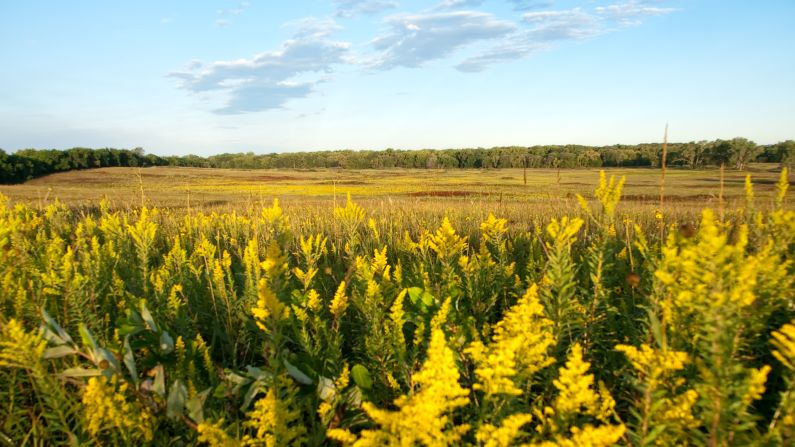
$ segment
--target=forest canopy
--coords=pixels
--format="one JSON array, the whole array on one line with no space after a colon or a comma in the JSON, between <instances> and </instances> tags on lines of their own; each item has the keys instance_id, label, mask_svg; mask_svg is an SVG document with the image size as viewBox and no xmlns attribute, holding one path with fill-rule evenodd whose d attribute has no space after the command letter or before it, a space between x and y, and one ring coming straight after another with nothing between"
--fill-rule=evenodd
<instances>
[{"instance_id":1,"label":"forest canopy","mask_svg":"<svg viewBox=\"0 0 795 447\"><path fill-rule=\"evenodd\" d=\"M662 143L647 144L599 146L567 145L522 146L431 150L349 150L256 154L252 152L231 154L227 153L203 157L194 155L178 156L161 156L145 153L142 148L128 149L101 148L95 149L78 147L66 150L50 149L24 149L9 154L0 149L0 184L18 183L56 172L104 167L129 167L170 166L216 168L259 169L277 168L288 169L327 168L356 169L410 168L431 169L566 168L613 167L659 167L662 153ZM724 164L728 168L744 170L750 162L778 163L791 167L795 158L795 141L789 140L769 145L759 145L745 138L681 143L668 144L667 165L695 169Z\"/></svg>"}]
</instances>

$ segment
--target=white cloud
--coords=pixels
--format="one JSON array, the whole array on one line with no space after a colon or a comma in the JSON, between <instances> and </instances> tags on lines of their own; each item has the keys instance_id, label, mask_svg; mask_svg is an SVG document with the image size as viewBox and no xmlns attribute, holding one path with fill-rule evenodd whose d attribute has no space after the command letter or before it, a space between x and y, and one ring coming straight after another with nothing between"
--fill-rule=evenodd
<instances>
[{"instance_id":1,"label":"white cloud","mask_svg":"<svg viewBox=\"0 0 795 447\"><path fill-rule=\"evenodd\" d=\"M448 9L471 8L477 7L481 5L485 0L445 0L438 5L437 5L435 9L442 10Z\"/></svg>"},{"instance_id":2,"label":"white cloud","mask_svg":"<svg viewBox=\"0 0 795 447\"><path fill-rule=\"evenodd\" d=\"M390 0L333 0L337 7L335 14L336 16L348 18L360 15L369 15L381 13L387 10L398 7L398 2Z\"/></svg>"},{"instance_id":3,"label":"white cloud","mask_svg":"<svg viewBox=\"0 0 795 447\"><path fill-rule=\"evenodd\" d=\"M495 63L516 60L536 52L552 48L556 43L590 39L623 27L640 24L642 17L664 15L675 11L674 9L649 6L650 0L629 0L625 2L594 8L592 12L579 8L564 10L550 10L529 12L522 14L522 20L528 28L509 34L495 46L476 56L466 59L455 67L459 70L466 72L478 72Z\"/></svg>"},{"instance_id":4,"label":"white cloud","mask_svg":"<svg viewBox=\"0 0 795 447\"><path fill-rule=\"evenodd\" d=\"M510 0L508 1L514 5L514 9L523 11L528 10L544 9L552 7L554 3L553 1L525 0Z\"/></svg>"},{"instance_id":5,"label":"white cloud","mask_svg":"<svg viewBox=\"0 0 795 447\"><path fill-rule=\"evenodd\" d=\"M232 24L231 17L239 15L243 13L251 4L247 1L240 2L236 7L225 9L220 9L215 12L219 18L215 22L215 26L221 28L226 28Z\"/></svg>"},{"instance_id":6,"label":"white cloud","mask_svg":"<svg viewBox=\"0 0 795 447\"><path fill-rule=\"evenodd\" d=\"M625 2L604 6L597 7L596 12L616 22L622 26L636 26L642 23L641 19L650 16L659 16L668 14L677 10L672 8L652 6L651 4L660 3L641 0L630 0Z\"/></svg>"},{"instance_id":7,"label":"white cloud","mask_svg":"<svg viewBox=\"0 0 795 447\"><path fill-rule=\"evenodd\" d=\"M260 53L251 58L226 61L219 61L206 65L192 61L185 70L168 75L181 80L181 87L195 94L220 93L227 95L226 105L214 111L221 114L232 114L254 112L280 108L291 99L304 97L310 94L316 85L323 81L323 76L331 71L333 66L344 62L349 47L347 43L328 40L329 24L322 26L320 21L306 21L307 28L300 28L293 38L285 42L279 50ZM301 75L302 81L296 80Z\"/></svg>"},{"instance_id":8,"label":"white cloud","mask_svg":"<svg viewBox=\"0 0 795 447\"><path fill-rule=\"evenodd\" d=\"M372 44L379 53L370 64L373 68L388 69L401 66L406 67L419 67L430 61L445 58L461 48L474 42L502 37L514 31L517 26L512 22L498 19L491 14L471 11L457 11L455 12L438 12L398 15L387 18L387 22L390 26L390 32L375 39Z\"/></svg>"}]
</instances>

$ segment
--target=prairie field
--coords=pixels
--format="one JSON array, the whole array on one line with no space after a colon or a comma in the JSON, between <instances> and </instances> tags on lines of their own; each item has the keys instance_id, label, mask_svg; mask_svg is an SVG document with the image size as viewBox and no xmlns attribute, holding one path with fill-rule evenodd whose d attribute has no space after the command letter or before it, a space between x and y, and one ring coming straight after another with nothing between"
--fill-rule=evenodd
<instances>
[{"instance_id":1,"label":"prairie field","mask_svg":"<svg viewBox=\"0 0 795 447\"><path fill-rule=\"evenodd\" d=\"M793 445L795 437L795 215L787 172L775 164L753 164L745 171L668 169L661 204L660 169L334 170L237 170L164 167L99 169L63 172L0 189L0 445L25 445L506 446Z\"/></svg>"}]
</instances>

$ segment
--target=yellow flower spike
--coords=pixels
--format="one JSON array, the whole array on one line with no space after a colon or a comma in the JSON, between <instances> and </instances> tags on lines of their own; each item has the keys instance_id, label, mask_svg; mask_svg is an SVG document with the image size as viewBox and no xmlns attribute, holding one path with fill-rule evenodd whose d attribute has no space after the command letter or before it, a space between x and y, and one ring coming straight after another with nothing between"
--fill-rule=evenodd
<instances>
[{"instance_id":1,"label":"yellow flower spike","mask_svg":"<svg viewBox=\"0 0 795 447\"><path fill-rule=\"evenodd\" d=\"M347 193L346 207L338 207L334 209L334 214L335 218L340 220L343 224L348 227L349 231L355 231L363 221L365 216L365 213L363 209L352 201L350 193Z\"/></svg>"},{"instance_id":2,"label":"yellow flower spike","mask_svg":"<svg viewBox=\"0 0 795 447\"><path fill-rule=\"evenodd\" d=\"M127 389L127 383L118 384L116 375L109 381L103 376L90 378L83 392L82 403L85 409L84 414L87 420L89 433L95 436L108 429L115 429L120 430L125 438L129 436L139 436L148 441L152 440L153 436L151 424L151 416L145 408L136 402L128 402L125 393Z\"/></svg>"},{"instance_id":3,"label":"yellow flower spike","mask_svg":"<svg viewBox=\"0 0 795 447\"><path fill-rule=\"evenodd\" d=\"M507 219L498 219L493 214L489 213L488 219L480 224L481 233L484 241L491 242L501 239L507 231L506 225L507 223Z\"/></svg>"},{"instance_id":4,"label":"yellow flower spike","mask_svg":"<svg viewBox=\"0 0 795 447\"><path fill-rule=\"evenodd\" d=\"M341 281L335 294L330 304L330 311L336 321L341 318L348 306L348 300L347 296L345 292L346 285L345 281Z\"/></svg>"},{"instance_id":5,"label":"yellow flower spike","mask_svg":"<svg viewBox=\"0 0 795 447\"><path fill-rule=\"evenodd\" d=\"M624 184L626 179L623 175L618 182L615 181L615 178L612 174L608 182L604 171L600 171L600 178L599 185L595 191L595 195L601 204L606 215L608 215L611 219L615 213L615 209L620 200Z\"/></svg>"},{"instance_id":6,"label":"yellow flower spike","mask_svg":"<svg viewBox=\"0 0 795 447\"><path fill-rule=\"evenodd\" d=\"M475 437L482 447L509 447L514 445L514 440L521 432L521 428L532 420L532 415L528 414L520 413L507 416L501 423L499 427L489 424L482 425L478 430Z\"/></svg>"},{"instance_id":7,"label":"yellow flower spike","mask_svg":"<svg viewBox=\"0 0 795 447\"><path fill-rule=\"evenodd\" d=\"M534 283L527 291L505 314L502 320L495 327L492 341L487 348L481 341L473 341L465 351L473 360L476 366L475 373L479 380L473 387L483 391L489 396L497 394L520 395L522 391L519 384L530 377L536 372L551 364L554 360L548 356L549 347L555 342L551 331L552 323L544 315L544 310L538 298L538 287Z\"/></svg>"},{"instance_id":8,"label":"yellow flower spike","mask_svg":"<svg viewBox=\"0 0 795 447\"><path fill-rule=\"evenodd\" d=\"M389 445L402 446L423 445L433 447L440 447L457 444L469 428L467 425L453 426L450 414L453 410L469 404L468 391L460 386L458 372L453 351L449 348L443 331L437 328L433 330L426 360L420 370L412 377L419 388L413 395L400 397L395 402L398 411L381 410L369 402L363 402L362 407L369 417L377 424L379 428L363 430L357 438L348 431L335 430L329 431L328 436L346 443L361 446L378 446Z\"/></svg>"},{"instance_id":9,"label":"yellow flower spike","mask_svg":"<svg viewBox=\"0 0 795 447\"><path fill-rule=\"evenodd\" d=\"M306 306L315 313L322 309L322 304L319 293L315 289L310 289L307 294Z\"/></svg>"},{"instance_id":10,"label":"yellow flower spike","mask_svg":"<svg viewBox=\"0 0 795 447\"><path fill-rule=\"evenodd\" d=\"M441 328L447 321L451 308L451 298L447 297L438 311L431 321L431 330L434 331Z\"/></svg>"},{"instance_id":11,"label":"yellow flower spike","mask_svg":"<svg viewBox=\"0 0 795 447\"><path fill-rule=\"evenodd\" d=\"M547 233L553 241L556 246L565 246L573 244L576 240L575 237L584 223L583 219L577 218L570 219L568 216L564 216L559 221L555 218L552 219L546 228Z\"/></svg>"},{"instance_id":12,"label":"yellow flower spike","mask_svg":"<svg viewBox=\"0 0 795 447\"><path fill-rule=\"evenodd\" d=\"M289 378L278 376L264 398L258 399L245 424L255 430L255 440L259 441L257 445L263 444L267 447L296 446L305 445L306 428L302 422L300 409L295 408L297 388ZM281 393L285 397L280 397Z\"/></svg>"},{"instance_id":13,"label":"yellow flower spike","mask_svg":"<svg viewBox=\"0 0 795 447\"><path fill-rule=\"evenodd\" d=\"M348 386L350 378L350 373L349 366L347 362L345 362L343 368L342 372L341 372L339 377L335 380L335 387L338 391L342 391Z\"/></svg>"},{"instance_id":14,"label":"yellow flower spike","mask_svg":"<svg viewBox=\"0 0 795 447\"><path fill-rule=\"evenodd\" d=\"M198 424L197 431L199 433L198 442L207 444L210 447L237 447L241 445L238 441L229 436L223 429L223 419L222 419L214 423L208 421L204 421Z\"/></svg>"},{"instance_id":15,"label":"yellow flower spike","mask_svg":"<svg viewBox=\"0 0 795 447\"><path fill-rule=\"evenodd\" d=\"M434 235L429 236L428 241L428 246L441 258L445 259L461 253L467 249L467 244L465 240L457 234L455 230L450 223L449 219L445 216L441 225Z\"/></svg>"},{"instance_id":16,"label":"yellow flower spike","mask_svg":"<svg viewBox=\"0 0 795 447\"><path fill-rule=\"evenodd\" d=\"M784 325L777 331L772 333L772 338L771 342L775 349L772 352L773 356L787 368L791 370L795 371L795 319L791 322Z\"/></svg>"},{"instance_id":17,"label":"yellow flower spike","mask_svg":"<svg viewBox=\"0 0 795 447\"><path fill-rule=\"evenodd\" d=\"M762 367L757 369L752 368L747 380L747 389L742 400L745 405L749 405L754 401L759 400L766 389L765 384L767 380L767 376L771 369L767 364Z\"/></svg>"},{"instance_id":18,"label":"yellow flower spike","mask_svg":"<svg viewBox=\"0 0 795 447\"><path fill-rule=\"evenodd\" d=\"M373 233L373 235L376 240L380 239L380 235L377 228L375 220L369 217L368 222L368 226Z\"/></svg>"},{"instance_id":19,"label":"yellow flower spike","mask_svg":"<svg viewBox=\"0 0 795 447\"><path fill-rule=\"evenodd\" d=\"M564 416L576 414L582 411L592 411L588 414L594 414L593 410L598 408L598 395L593 391L594 376L587 373L591 363L583 361L582 354L582 348L578 342L571 348L565 367L559 369L559 378L553 381L554 386L560 391L555 403L556 412Z\"/></svg>"},{"instance_id":20,"label":"yellow flower spike","mask_svg":"<svg viewBox=\"0 0 795 447\"><path fill-rule=\"evenodd\" d=\"M385 245L382 250L374 249L374 255L371 264L371 268L374 273L383 273L386 267L388 267L387 253L387 248Z\"/></svg>"},{"instance_id":21,"label":"yellow flower spike","mask_svg":"<svg viewBox=\"0 0 795 447\"><path fill-rule=\"evenodd\" d=\"M780 175L779 180L776 184L776 197L775 202L777 210L783 207L789 185L788 171L788 167L783 167Z\"/></svg>"}]
</instances>

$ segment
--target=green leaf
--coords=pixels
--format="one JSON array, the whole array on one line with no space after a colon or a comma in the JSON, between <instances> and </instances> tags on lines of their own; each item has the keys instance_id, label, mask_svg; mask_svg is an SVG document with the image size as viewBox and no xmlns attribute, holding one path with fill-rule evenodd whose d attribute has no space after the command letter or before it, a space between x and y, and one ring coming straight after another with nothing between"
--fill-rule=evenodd
<instances>
[{"instance_id":1,"label":"green leaf","mask_svg":"<svg viewBox=\"0 0 795 447\"><path fill-rule=\"evenodd\" d=\"M43 308L42 310L42 319L43 319L47 330L45 330L44 336L47 340L56 344L64 344L68 343L72 344L74 343L71 337Z\"/></svg>"},{"instance_id":2,"label":"green leaf","mask_svg":"<svg viewBox=\"0 0 795 447\"><path fill-rule=\"evenodd\" d=\"M323 400L328 402L334 399L336 395L336 389L334 383L331 379L321 376L318 380L318 389L317 387L318 396Z\"/></svg>"},{"instance_id":3,"label":"green leaf","mask_svg":"<svg viewBox=\"0 0 795 447\"><path fill-rule=\"evenodd\" d=\"M427 307L432 306L435 300L434 296L429 293L423 289L419 287L412 287L408 289L409 297L413 304L417 305L421 304Z\"/></svg>"},{"instance_id":4,"label":"green leaf","mask_svg":"<svg viewBox=\"0 0 795 447\"><path fill-rule=\"evenodd\" d=\"M167 400L167 417L175 419L182 415L187 398L187 390L184 384L178 379L172 384Z\"/></svg>"},{"instance_id":5,"label":"green leaf","mask_svg":"<svg viewBox=\"0 0 795 447\"><path fill-rule=\"evenodd\" d=\"M154 381L152 390L163 398L165 395L165 374L164 369L162 364L158 364L154 369Z\"/></svg>"},{"instance_id":6,"label":"green leaf","mask_svg":"<svg viewBox=\"0 0 795 447\"><path fill-rule=\"evenodd\" d=\"M195 422L200 423L204 421L203 410L203 406L206 399L209 394L212 390L212 388L209 388L195 395L186 401L185 408L188 412L188 417Z\"/></svg>"},{"instance_id":7,"label":"green leaf","mask_svg":"<svg viewBox=\"0 0 795 447\"><path fill-rule=\"evenodd\" d=\"M355 383L361 388L365 390L369 390L372 386L372 379L369 372L366 367L360 364L355 364L351 370L351 374Z\"/></svg>"},{"instance_id":8,"label":"green leaf","mask_svg":"<svg viewBox=\"0 0 795 447\"><path fill-rule=\"evenodd\" d=\"M78 352L77 350L70 346L64 345L46 349L43 354L43 359L49 359L60 358L65 356L74 354Z\"/></svg>"},{"instance_id":9,"label":"green leaf","mask_svg":"<svg viewBox=\"0 0 795 447\"><path fill-rule=\"evenodd\" d=\"M283 361L289 375L297 381L302 384L308 385L313 383L312 379L292 364L285 358Z\"/></svg>"},{"instance_id":10,"label":"green leaf","mask_svg":"<svg viewBox=\"0 0 795 447\"><path fill-rule=\"evenodd\" d=\"M135 385L137 386L139 382L135 360L134 355L129 342L130 335L127 335L124 340L124 347L123 345L124 352L123 357L123 361L129 372Z\"/></svg>"},{"instance_id":11,"label":"green leaf","mask_svg":"<svg viewBox=\"0 0 795 447\"><path fill-rule=\"evenodd\" d=\"M157 326L150 312L147 307L145 302L142 301L140 311L141 315L148 329L156 333L158 332Z\"/></svg>"},{"instance_id":12,"label":"green leaf","mask_svg":"<svg viewBox=\"0 0 795 447\"><path fill-rule=\"evenodd\" d=\"M172 337L166 331L162 331L160 339L160 348L163 354L168 354L174 350L174 341Z\"/></svg>"},{"instance_id":13,"label":"green leaf","mask_svg":"<svg viewBox=\"0 0 795 447\"><path fill-rule=\"evenodd\" d=\"M95 352L97 349L97 345L92 335L86 326L82 323L78 324L78 328L82 341L84 347L90 350L89 354L95 362L97 361Z\"/></svg>"},{"instance_id":14,"label":"green leaf","mask_svg":"<svg viewBox=\"0 0 795 447\"><path fill-rule=\"evenodd\" d=\"M60 373L61 376L68 377L93 377L101 375L103 371L100 369L71 368L70 368Z\"/></svg>"},{"instance_id":15,"label":"green leaf","mask_svg":"<svg viewBox=\"0 0 795 447\"><path fill-rule=\"evenodd\" d=\"M118 370L120 366L117 359L111 352L106 349L102 348L97 348L95 352L95 359L97 366L104 370L112 369L114 370Z\"/></svg>"}]
</instances>

